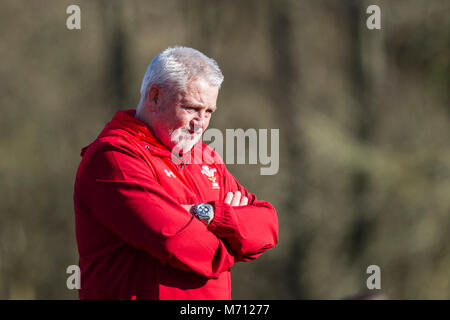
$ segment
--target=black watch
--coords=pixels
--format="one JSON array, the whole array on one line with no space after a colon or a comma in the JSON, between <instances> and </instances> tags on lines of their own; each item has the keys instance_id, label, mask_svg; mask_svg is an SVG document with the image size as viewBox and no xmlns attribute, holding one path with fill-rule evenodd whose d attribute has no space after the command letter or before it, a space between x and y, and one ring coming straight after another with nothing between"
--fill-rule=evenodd
<instances>
[{"instance_id":1,"label":"black watch","mask_svg":"<svg viewBox=\"0 0 450 320\"><path fill-rule=\"evenodd\" d=\"M191 213L194 215L199 219L207 224L209 224L213 217L213 207L211 204L205 203L195 204L191 209Z\"/></svg>"}]
</instances>

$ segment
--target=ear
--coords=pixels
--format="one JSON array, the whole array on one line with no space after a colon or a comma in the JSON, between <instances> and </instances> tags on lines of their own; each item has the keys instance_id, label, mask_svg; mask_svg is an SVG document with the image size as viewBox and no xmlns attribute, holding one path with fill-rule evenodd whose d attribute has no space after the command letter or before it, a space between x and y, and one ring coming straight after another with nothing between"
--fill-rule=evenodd
<instances>
[{"instance_id":1,"label":"ear","mask_svg":"<svg viewBox=\"0 0 450 320\"><path fill-rule=\"evenodd\" d=\"M161 90L158 86L154 85L149 89L147 96L146 103L148 105L151 112L155 112L159 107L161 104L162 99L162 94Z\"/></svg>"}]
</instances>

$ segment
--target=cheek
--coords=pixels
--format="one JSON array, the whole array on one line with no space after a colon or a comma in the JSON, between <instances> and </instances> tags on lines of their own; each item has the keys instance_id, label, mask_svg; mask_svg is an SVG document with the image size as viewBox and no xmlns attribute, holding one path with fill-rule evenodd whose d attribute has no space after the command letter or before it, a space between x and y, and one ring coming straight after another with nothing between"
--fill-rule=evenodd
<instances>
[{"instance_id":1,"label":"cheek","mask_svg":"<svg viewBox=\"0 0 450 320\"><path fill-rule=\"evenodd\" d=\"M203 130L206 130L209 125L209 121L210 123L211 118L205 118L205 120L203 122Z\"/></svg>"},{"instance_id":2,"label":"cheek","mask_svg":"<svg viewBox=\"0 0 450 320\"><path fill-rule=\"evenodd\" d=\"M179 109L177 110L176 110L172 116L172 121L177 123L180 124L185 124L185 123L190 121L190 117L188 113L185 110Z\"/></svg>"},{"instance_id":3,"label":"cheek","mask_svg":"<svg viewBox=\"0 0 450 320\"><path fill-rule=\"evenodd\" d=\"M186 117L182 112L176 111L174 112L166 113L161 121L165 122L167 126L167 127L174 130L178 128L182 127L186 125Z\"/></svg>"}]
</instances>

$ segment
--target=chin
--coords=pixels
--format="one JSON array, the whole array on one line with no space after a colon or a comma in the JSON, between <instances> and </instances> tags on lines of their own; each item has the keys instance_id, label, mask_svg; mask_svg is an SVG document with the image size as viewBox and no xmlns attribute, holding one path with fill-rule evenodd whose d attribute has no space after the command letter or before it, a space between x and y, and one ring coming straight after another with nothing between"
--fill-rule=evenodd
<instances>
[{"instance_id":1,"label":"chin","mask_svg":"<svg viewBox=\"0 0 450 320\"><path fill-rule=\"evenodd\" d=\"M191 150L198 141L200 140L201 136L200 134L199 136L197 136L193 137L188 140L184 141L184 143L181 143L180 145L181 149L182 147L183 153L185 153Z\"/></svg>"},{"instance_id":2,"label":"chin","mask_svg":"<svg viewBox=\"0 0 450 320\"><path fill-rule=\"evenodd\" d=\"M172 152L176 154L181 152L184 153L189 152L197 142L201 139L202 133L198 133L192 134L188 132L184 129L175 129L177 130L173 131L170 137L171 143L174 147L172 148Z\"/></svg>"}]
</instances>

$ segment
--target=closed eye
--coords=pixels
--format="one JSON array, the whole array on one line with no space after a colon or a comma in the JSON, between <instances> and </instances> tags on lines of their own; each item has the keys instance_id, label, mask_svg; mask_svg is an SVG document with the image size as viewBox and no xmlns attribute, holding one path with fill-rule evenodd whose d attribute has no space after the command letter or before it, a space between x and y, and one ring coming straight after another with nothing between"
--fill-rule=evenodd
<instances>
[{"instance_id":1,"label":"closed eye","mask_svg":"<svg viewBox=\"0 0 450 320\"><path fill-rule=\"evenodd\" d=\"M198 111L202 109L204 107L200 107L188 105L185 105L181 107L184 109L190 111ZM207 113L210 115L215 112L215 110L211 108L209 108L206 110L206 114Z\"/></svg>"}]
</instances>

